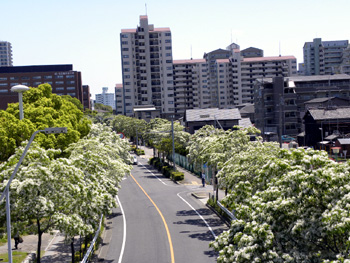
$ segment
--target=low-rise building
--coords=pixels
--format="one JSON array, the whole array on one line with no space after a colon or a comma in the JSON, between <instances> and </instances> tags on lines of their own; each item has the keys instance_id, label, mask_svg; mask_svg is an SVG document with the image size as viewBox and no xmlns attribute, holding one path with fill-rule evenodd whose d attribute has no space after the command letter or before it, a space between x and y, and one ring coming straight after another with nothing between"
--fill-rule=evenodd
<instances>
[{"instance_id":1,"label":"low-rise building","mask_svg":"<svg viewBox=\"0 0 350 263\"><path fill-rule=\"evenodd\" d=\"M81 72L73 70L73 65L69 64L64 64L62 65L47 65L25 66L0 67L0 109L6 109L8 103L13 103L18 102L18 94L11 92L11 87L20 84L32 87L36 87L41 84L47 83L51 85L53 93L60 95L69 95L76 98L84 105L84 97L82 83Z\"/></svg>"}]
</instances>

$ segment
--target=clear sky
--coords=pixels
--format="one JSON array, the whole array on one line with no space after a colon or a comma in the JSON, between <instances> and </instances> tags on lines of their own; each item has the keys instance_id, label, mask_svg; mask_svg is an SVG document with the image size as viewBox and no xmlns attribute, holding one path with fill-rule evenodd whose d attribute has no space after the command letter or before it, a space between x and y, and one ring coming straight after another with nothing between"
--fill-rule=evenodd
<instances>
[{"instance_id":1,"label":"clear sky","mask_svg":"<svg viewBox=\"0 0 350 263\"><path fill-rule=\"evenodd\" d=\"M125 1L121 0L0 0L0 40L12 42L14 66L56 64L73 64L73 69L82 72L83 84L89 85L94 98L96 93L102 93L102 87L109 87L109 92L114 92L115 83L122 83L120 48L120 29L135 28L139 23L139 16L146 14L145 4L147 3L148 22L156 27L171 27L173 43L173 59L191 59L191 49L193 58L202 58L204 53L220 48L225 48L232 42L239 44L241 48L256 47L264 50L264 56L286 55L295 55L298 63L302 62L302 50L304 43L317 37L323 40L350 40L350 0L215 0L178 0L168 1L150 0L146 1L134 0Z\"/></svg>"}]
</instances>

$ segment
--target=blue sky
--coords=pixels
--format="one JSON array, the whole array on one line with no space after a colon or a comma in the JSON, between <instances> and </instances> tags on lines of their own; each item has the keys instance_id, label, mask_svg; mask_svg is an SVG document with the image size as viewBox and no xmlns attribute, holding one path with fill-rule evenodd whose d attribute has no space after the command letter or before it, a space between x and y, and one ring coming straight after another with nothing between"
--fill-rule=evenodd
<instances>
[{"instance_id":1,"label":"blue sky","mask_svg":"<svg viewBox=\"0 0 350 263\"><path fill-rule=\"evenodd\" d=\"M191 57L191 49L193 58L202 58L204 53L220 48L226 48L232 41L240 45L241 49L256 47L264 50L265 56L278 56L281 49L281 55L295 55L298 63L302 61L302 48L305 42L317 37L327 40L341 40L350 39L349 27L350 23L350 0L248 0L242 1L231 0L203 1L193 0L159 1L153 0L145 1L131 0L127 1L113 0L0 0L1 19L0 40L12 42L14 66L50 64L73 64L73 69L82 72L83 84L90 85L92 94L101 93L103 87L109 87L109 92L114 92L115 83L122 83L119 35L122 28L135 28L139 23L139 16L146 14L146 3L149 22L157 27L171 27L173 43L173 59L186 59Z\"/></svg>"}]
</instances>

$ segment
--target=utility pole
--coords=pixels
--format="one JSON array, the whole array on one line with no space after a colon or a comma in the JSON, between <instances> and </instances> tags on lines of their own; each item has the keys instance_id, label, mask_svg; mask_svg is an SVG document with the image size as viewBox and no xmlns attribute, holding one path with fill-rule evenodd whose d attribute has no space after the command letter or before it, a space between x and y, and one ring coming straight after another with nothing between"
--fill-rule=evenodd
<instances>
[{"instance_id":1,"label":"utility pole","mask_svg":"<svg viewBox=\"0 0 350 263\"><path fill-rule=\"evenodd\" d=\"M174 136L174 117L173 115L171 121L172 137L172 151L173 167L174 171L176 171L175 158L175 151Z\"/></svg>"}]
</instances>

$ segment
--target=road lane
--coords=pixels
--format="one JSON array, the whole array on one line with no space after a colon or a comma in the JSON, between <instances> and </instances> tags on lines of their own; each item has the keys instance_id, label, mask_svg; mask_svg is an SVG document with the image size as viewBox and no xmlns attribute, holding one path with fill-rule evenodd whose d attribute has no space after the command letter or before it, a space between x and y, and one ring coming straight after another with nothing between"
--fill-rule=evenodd
<instances>
[{"instance_id":1,"label":"road lane","mask_svg":"<svg viewBox=\"0 0 350 263\"><path fill-rule=\"evenodd\" d=\"M146 166L139 165L134 167L132 173L135 178L159 209L167 223L172 240L175 262L186 262L197 263L215 262L216 254L208 246L210 241L214 240L213 233L217 235L228 228L216 215L201 202L193 198L190 193L195 190L201 190L200 186L190 187L175 184L167 178L163 178L160 174ZM169 248L169 243L164 225L160 216L155 207L148 199L132 178L128 177L122 184L119 197L124 209L126 220L127 234L124 254L122 262L171 262L171 252ZM122 236L119 235L121 231L116 229L124 229L119 219L113 226L116 232L113 236L110 245L106 262L118 262L118 257L120 252ZM212 229L208 229L208 224ZM116 213L120 212L117 208Z\"/></svg>"}]
</instances>

